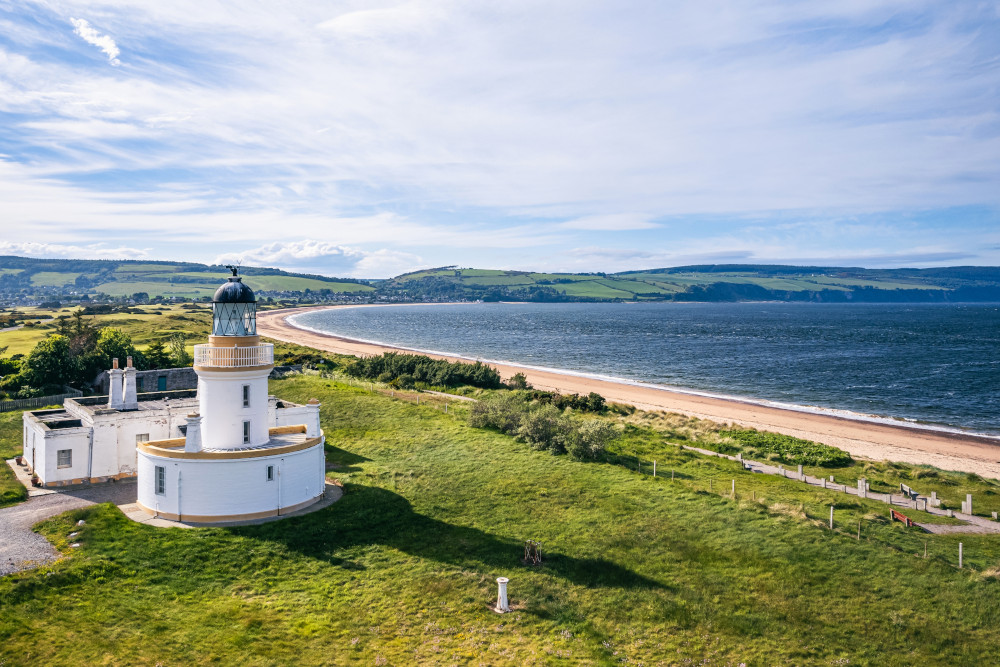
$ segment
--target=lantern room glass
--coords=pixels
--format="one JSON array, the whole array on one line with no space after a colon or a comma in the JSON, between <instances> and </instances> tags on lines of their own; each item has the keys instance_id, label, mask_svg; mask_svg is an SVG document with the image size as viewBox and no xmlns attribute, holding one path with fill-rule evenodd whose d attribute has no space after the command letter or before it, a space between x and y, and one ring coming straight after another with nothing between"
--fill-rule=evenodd
<instances>
[{"instance_id":1,"label":"lantern room glass","mask_svg":"<svg viewBox=\"0 0 1000 667\"><path fill-rule=\"evenodd\" d=\"M256 304L252 302L246 303L235 303L215 302L213 306L213 326L212 335L221 336L247 336L256 335Z\"/></svg>"}]
</instances>

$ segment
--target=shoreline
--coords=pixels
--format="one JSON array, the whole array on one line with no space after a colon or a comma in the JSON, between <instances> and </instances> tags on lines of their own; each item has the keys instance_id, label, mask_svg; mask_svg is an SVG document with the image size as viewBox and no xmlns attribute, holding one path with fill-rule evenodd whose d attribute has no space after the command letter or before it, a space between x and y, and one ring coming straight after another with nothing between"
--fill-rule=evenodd
<instances>
[{"instance_id":1,"label":"shoreline","mask_svg":"<svg viewBox=\"0 0 1000 667\"><path fill-rule=\"evenodd\" d=\"M941 469L976 473L982 476L1000 479L1000 439L937 429L914 424L896 424L832 414L775 406L737 398L721 397L618 379L606 379L515 364L490 362L505 379L518 372L524 373L529 383L541 390L583 394L595 391L611 402L630 404L642 410L674 412L718 422L777 432L838 447L859 458L932 465ZM375 355L390 351L415 352L407 348L349 339L300 327L287 321L289 317L311 311L350 307L384 307L378 303L339 306L316 306L258 312L258 333L276 339L330 352L360 356ZM452 361L471 361L458 355L419 352L430 357ZM388 305L455 305L454 304L383 304Z\"/></svg>"}]
</instances>

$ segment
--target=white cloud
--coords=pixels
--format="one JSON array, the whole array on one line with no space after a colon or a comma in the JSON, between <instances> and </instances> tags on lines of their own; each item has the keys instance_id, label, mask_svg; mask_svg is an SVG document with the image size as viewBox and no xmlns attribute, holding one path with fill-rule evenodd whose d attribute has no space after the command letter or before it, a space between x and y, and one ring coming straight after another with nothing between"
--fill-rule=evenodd
<instances>
[{"instance_id":1,"label":"white cloud","mask_svg":"<svg viewBox=\"0 0 1000 667\"><path fill-rule=\"evenodd\" d=\"M414 254L384 249L368 251L311 239L298 241L272 242L256 248L219 255L213 260L213 264L241 263L246 265L281 268L288 270L310 272L331 276L371 278L389 277L421 266L421 259Z\"/></svg>"},{"instance_id":2,"label":"white cloud","mask_svg":"<svg viewBox=\"0 0 1000 667\"><path fill-rule=\"evenodd\" d=\"M634 214L611 214L609 215L595 215L582 217L559 224L560 228L566 229L592 231L621 231L655 229L660 226L650 221L647 216Z\"/></svg>"},{"instance_id":3,"label":"white cloud","mask_svg":"<svg viewBox=\"0 0 1000 667\"><path fill-rule=\"evenodd\" d=\"M38 242L15 242L1 241L0 246L0 255L12 255L42 258L103 259L143 259L149 257L149 248L143 249L124 246L110 247L102 243L98 243L86 245L74 245Z\"/></svg>"},{"instance_id":4,"label":"white cloud","mask_svg":"<svg viewBox=\"0 0 1000 667\"><path fill-rule=\"evenodd\" d=\"M109 63L113 66L118 66L121 64L119 58L120 50L113 39L107 35L103 35L96 31L86 19L71 18L70 20L74 27L74 32L88 43L97 47L107 55Z\"/></svg>"},{"instance_id":5,"label":"white cloud","mask_svg":"<svg viewBox=\"0 0 1000 667\"><path fill-rule=\"evenodd\" d=\"M847 221L852 213L982 206L995 212L1000 205L1000 128L991 91L1000 86L998 18L982 5L921 1L861 2L724 1L620 6L589 0L471 4L440 0L338 4L302 3L279 10L266 3L244 3L237 14L220 1L59 0L0 9L0 31L14 36L0 47L0 108L11 120L0 127L0 147L17 167L0 166L1 227L9 242L56 237L81 246L108 237L136 247L192 247L202 261L225 251L237 227L246 245L260 248L290 236L389 254L427 258L432 264L493 264L569 261L572 247L614 245L620 232L645 234L638 248L692 245L677 237L701 235L730 248L778 249L815 257L813 236L776 228L784 212L828 210L827 236L859 255L872 237ZM117 63L120 49L109 35L128 36L128 77L64 57L65 17L86 15L98 25L74 18L76 33ZM691 213L745 216L754 211L771 233L707 222L697 228L654 222ZM955 234L942 223L935 240L957 251L975 249L976 233Z\"/></svg>"}]
</instances>

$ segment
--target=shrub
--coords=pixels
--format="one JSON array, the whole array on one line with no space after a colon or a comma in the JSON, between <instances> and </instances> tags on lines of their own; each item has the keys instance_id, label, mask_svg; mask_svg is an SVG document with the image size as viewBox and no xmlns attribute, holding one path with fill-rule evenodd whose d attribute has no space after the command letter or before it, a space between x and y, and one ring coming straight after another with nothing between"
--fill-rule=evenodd
<instances>
[{"instance_id":1,"label":"shrub","mask_svg":"<svg viewBox=\"0 0 1000 667\"><path fill-rule=\"evenodd\" d=\"M586 421L575 425L568 434L566 448L570 455L577 459L597 459L604 451L609 441L618 435L618 429L612 424L601 421Z\"/></svg>"},{"instance_id":2,"label":"shrub","mask_svg":"<svg viewBox=\"0 0 1000 667\"><path fill-rule=\"evenodd\" d=\"M791 464L811 465L825 467L842 467L852 464L853 460L847 452L834 447L781 434L759 431L752 429L729 429L720 431L720 435L731 438L752 454L765 456L769 459Z\"/></svg>"},{"instance_id":3,"label":"shrub","mask_svg":"<svg viewBox=\"0 0 1000 667\"><path fill-rule=\"evenodd\" d=\"M470 425L479 428L493 428L501 432L511 435L515 435L520 426L525 413L526 403L523 397L511 392L502 392L479 401L471 406L468 419Z\"/></svg>"},{"instance_id":4,"label":"shrub","mask_svg":"<svg viewBox=\"0 0 1000 667\"><path fill-rule=\"evenodd\" d=\"M414 383L421 382L431 386L455 387L466 385L489 389L499 389L502 385L499 373L493 368L480 362L470 363L437 360L421 355L388 352L381 355L358 359L349 364L345 370L347 374L355 378L378 379L382 377L399 378L404 375L412 376Z\"/></svg>"},{"instance_id":5,"label":"shrub","mask_svg":"<svg viewBox=\"0 0 1000 667\"><path fill-rule=\"evenodd\" d=\"M538 406L524 414L516 433L518 439L527 443L536 449L552 451L556 453L565 452L565 439L564 434L572 427L568 420L556 407L549 405Z\"/></svg>"}]
</instances>

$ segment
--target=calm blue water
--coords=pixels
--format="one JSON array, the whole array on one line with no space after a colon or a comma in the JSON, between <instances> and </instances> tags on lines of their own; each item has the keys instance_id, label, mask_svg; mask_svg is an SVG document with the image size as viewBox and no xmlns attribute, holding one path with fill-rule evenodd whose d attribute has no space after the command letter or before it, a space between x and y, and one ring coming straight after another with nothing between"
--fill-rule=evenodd
<instances>
[{"instance_id":1,"label":"calm blue water","mask_svg":"<svg viewBox=\"0 0 1000 667\"><path fill-rule=\"evenodd\" d=\"M1000 305L901 304L671 303L623 304L573 304L476 304L335 309L296 316L297 325L343 336L422 350L607 376L723 395L905 419L1000 435Z\"/></svg>"}]
</instances>

